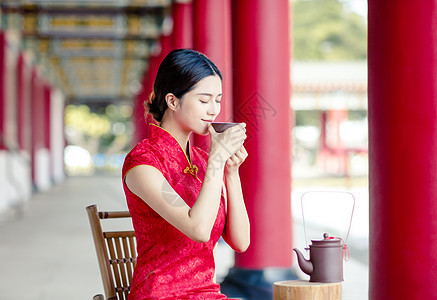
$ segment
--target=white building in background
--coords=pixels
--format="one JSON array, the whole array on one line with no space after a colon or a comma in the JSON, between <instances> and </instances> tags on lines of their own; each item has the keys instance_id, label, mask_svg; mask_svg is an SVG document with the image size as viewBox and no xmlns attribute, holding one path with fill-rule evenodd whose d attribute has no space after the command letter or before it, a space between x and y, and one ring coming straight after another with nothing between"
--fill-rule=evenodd
<instances>
[{"instance_id":1,"label":"white building in background","mask_svg":"<svg viewBox=\"0 0 437 300\"><path fill-rule=\"evenodd\" d=\"M321 62L311 61L307 62L299 61L294 61L291 66L292 100L292 108L297 111L302 110L367 110L367 61L335 62Z\"/></svg>"},{"instance_id":2,"label":"white building in background","mask_svg":"<svg viewBox=\"0 0 437 300\"><path fill-rule=\"evenodd\" d=\"M301 155L300 151L312 151L315 156L314 162L321 173L349 176L353 173L367 174L367 61L337 62L294 61L291 65L291 75L292 93L291 106L296 114L312 111L319 111L319 126L300 124L294 128L295 150L295 155ZM351 120L347 115L354 111L360 111L364 118ZM295 161L295 165L299 166L299 157Z\"/></svg>"}]
</instances>

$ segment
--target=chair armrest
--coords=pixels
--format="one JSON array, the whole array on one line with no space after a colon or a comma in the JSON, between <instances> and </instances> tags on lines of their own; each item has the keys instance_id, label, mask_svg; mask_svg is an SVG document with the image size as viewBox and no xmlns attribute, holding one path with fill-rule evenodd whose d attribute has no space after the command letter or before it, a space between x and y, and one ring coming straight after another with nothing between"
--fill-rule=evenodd
<instances>
[{"instance_id":1,"label":"chair armrest","mask_svg":"<svg viewBox=\"0 0 437 300\"><path fill-rule=\"evenodd\" d=\"M98 294L94 296L93 299L94 300L105 300L104 296L102 294Z\"/></svg>"}]
</instances>

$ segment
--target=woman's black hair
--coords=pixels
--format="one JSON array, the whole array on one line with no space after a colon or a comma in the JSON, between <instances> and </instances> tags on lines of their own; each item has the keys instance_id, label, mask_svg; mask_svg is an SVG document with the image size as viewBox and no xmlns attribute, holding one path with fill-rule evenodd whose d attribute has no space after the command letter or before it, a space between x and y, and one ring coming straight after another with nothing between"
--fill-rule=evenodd
<instances>
[{"instance_id":1,"label":"woman's black hair","mask_svg":"<svg viewBox=\"0 0 437 300\"><path fill-rule=\"evenodd\" d=\"M170 52L161 63L155 79L153 91L146 103L149 112L157 122L161 122L165 111L168 108L165 97L170 92L180 99L196 85L199 81L208 76L218 75L222 81L222 76L216 65L208 58L203 54L197 51L189 49L177 49Z\"/></svg>"}]
</instances>

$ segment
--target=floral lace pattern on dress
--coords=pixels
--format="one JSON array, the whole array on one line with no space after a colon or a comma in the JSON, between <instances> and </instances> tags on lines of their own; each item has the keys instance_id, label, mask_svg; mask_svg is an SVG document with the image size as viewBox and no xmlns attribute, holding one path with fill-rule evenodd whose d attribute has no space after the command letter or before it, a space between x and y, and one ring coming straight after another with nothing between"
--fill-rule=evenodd
<instances>
[{"instance_id":1,"label":"floral lace pattern on dress","mask_svg":"<svg viewBox=\"0 0 437 300\"><path fill-rule=\"evenodd\" d=\"M213 282L215 267L213 250L223 231L225 224L225 216L224 199L222 195L218 214L209 241L205 243L199 243L192 240L170 224L152 209L141 199L129 191L123 180L123 185L137 238L138 259L133 278L129 300L146 299L228 299L225 295L221 294L219 284ZM123 167L122 175L124 179L129 170L139 165L151 165L161 172L170 185L189 206L193 206L200 191L205 174L208 154L195 147L190 147L190 160L185 154L182 148L172 135L160 127L151 124L151 137L137 144L126 157ZM189 167L189 172L183 172Z\"/></svg>"}]
</instances>

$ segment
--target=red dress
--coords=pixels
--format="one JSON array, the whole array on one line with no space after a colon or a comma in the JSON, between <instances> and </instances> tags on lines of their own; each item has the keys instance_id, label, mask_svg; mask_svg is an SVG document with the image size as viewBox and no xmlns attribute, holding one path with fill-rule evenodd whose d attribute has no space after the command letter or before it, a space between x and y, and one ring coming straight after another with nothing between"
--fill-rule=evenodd
<instances>
[{"instance_id":1,"label":"red dress","mask_svg":"<svg viewBox=\"0 0 437 300\"><path fill-rule=\"evenodd\" d=\"M123 185L137 240L138 259L133 278L129 300L144 299L227 299L226 295L220 294L220 285L214 282L215 265L213 250L224 229L225 221L224 197L222 196L218 214L208 242L200 243L193 241L161 217L140 198L128 190L123 179ZM171 134L160 127L151 124L151 136L136 145L126 157L123 167L122 174L124 180L128 171L139 165L150 165L160 171L172 187L191 208L194 204L201 188L207 165L207 153L195 147L190 147L191 163L178 142Z\"/></svg>"}]
</instances>

